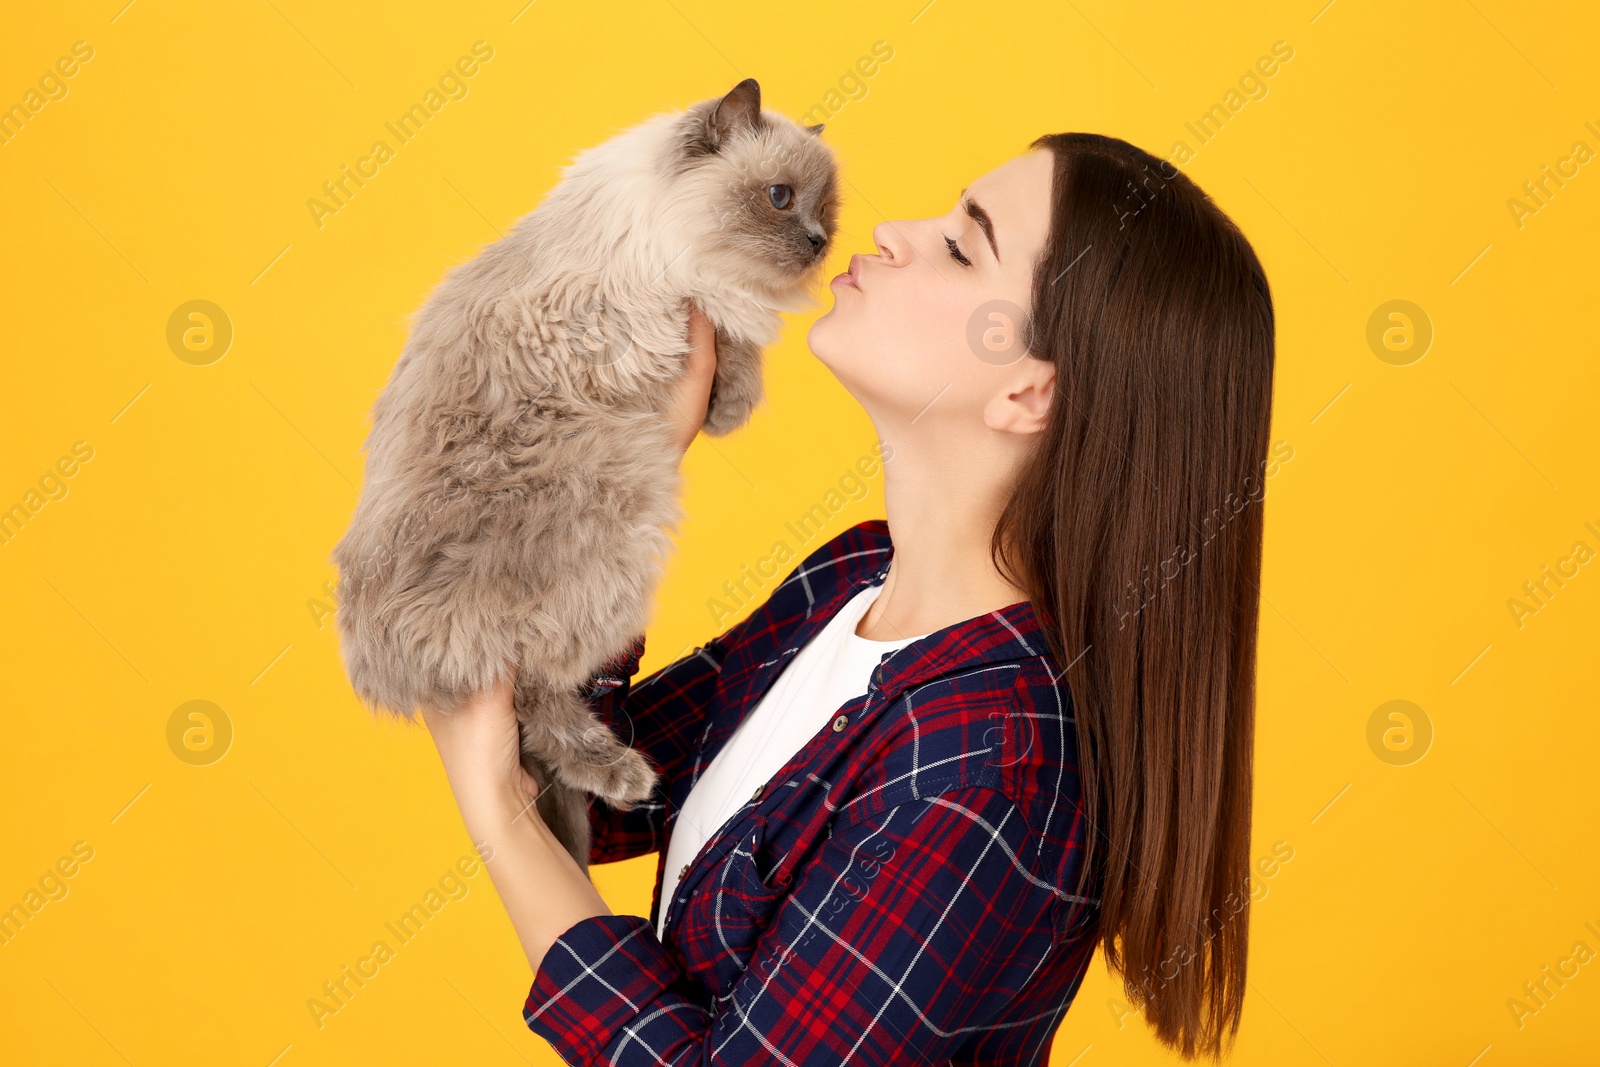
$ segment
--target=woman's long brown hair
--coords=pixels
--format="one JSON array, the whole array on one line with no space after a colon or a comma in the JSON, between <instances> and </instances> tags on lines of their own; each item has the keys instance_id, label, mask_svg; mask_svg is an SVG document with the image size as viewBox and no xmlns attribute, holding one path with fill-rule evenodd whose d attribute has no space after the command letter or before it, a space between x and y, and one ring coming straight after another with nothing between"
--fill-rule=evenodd
<instances>
[{"instance_id":1,"label":"woman's long brown hair","mask_svg":"<svg viewBox=\"0 0 1600 1067\"><path fill-rule=\"evenodd\" d=\"M1042 136L1029 146L1053 154L1052 216L1021 335L1031 358L1049 359L1057 370L1050 419L995 529L995 565L1030 594L1067 683L1075 713L1087 847L1079 892L1099 896L1096 937L1158 1039L1186 1057L1220 1057L1239 1029L1246 975L1255 671L1264 488L1274 359L1274 311L1264 271L1245 237L1203 191L1173 166L1119 139L1079 132Z\"/></svg>"}]
</instances>

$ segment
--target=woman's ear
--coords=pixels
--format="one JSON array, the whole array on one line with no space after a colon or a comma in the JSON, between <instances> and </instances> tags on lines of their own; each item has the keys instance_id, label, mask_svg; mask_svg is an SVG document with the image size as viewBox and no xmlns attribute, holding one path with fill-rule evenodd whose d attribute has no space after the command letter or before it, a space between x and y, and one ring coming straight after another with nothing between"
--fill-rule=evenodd
<instances>
[{"instance_id":1,"label":"woman's ear","mask_svg":"<svg viewBox=\"0 0 1600 1067\"><path fill-rule=\"evenodd\" d=\"M1015 374L1006 379L1001 389L985 406L983 413L985 424L991 429L1018 434L1031 434L1041 431L1048 422L1055 380L1055 368L1052 362L1025 356L1014 364Z\"/></svg>"}]
</instances>

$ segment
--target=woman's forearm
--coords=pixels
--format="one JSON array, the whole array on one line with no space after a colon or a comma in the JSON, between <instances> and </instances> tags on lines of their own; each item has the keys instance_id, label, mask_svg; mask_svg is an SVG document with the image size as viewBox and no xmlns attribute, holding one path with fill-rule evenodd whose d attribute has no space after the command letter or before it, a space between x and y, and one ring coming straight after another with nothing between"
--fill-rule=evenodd
<instances>
[{"instance_id":1,"label":"woman's forearm","mask_svg":"<svg viewBox=\"0 0 1600 1067\"><path fill-rule=\"evenodd\" d=\"M476 842L535 975L546 953L560 935L583 918L612 914L590 881L545 824L530 799L538 788L519 764L518 730L511 704L510 678L451 713L422 709L470 837Z\"/></svg>"},{"instance_id":2,"label":"woman's forearm","mask_svg":"<svg viewBox=\"0 0 1600 1067\"><path fill-rule=\"evenodd\" d=\"M484 861L535 974L549 949L560 936L583 919L612 913L589 879L549 829L528 798L537 788L520 765L520 742L511 698L515 665L508 662L506 675L494 686L447 714L426 706L420 709L440 754L467 829L486 857ZM716 369L715 327L701 309L691 302L688 329L688 351L683 373L662 402L679 457L685 453L705 420Z\"/></svg>"},{"instance_id":3,"label":"woman's forearm","mask_svg":"<svg viewBox=\"0 0 1600 1067\"><path fill-rule=\"evenodd\" d=\"M471 838L485 843L486 865L534 973L557 937L583 918L613 914L589 880L547 826L531 804L519 809L515 797L476 797L471 789L456 796Z\"/></svg>"}]
</instances>

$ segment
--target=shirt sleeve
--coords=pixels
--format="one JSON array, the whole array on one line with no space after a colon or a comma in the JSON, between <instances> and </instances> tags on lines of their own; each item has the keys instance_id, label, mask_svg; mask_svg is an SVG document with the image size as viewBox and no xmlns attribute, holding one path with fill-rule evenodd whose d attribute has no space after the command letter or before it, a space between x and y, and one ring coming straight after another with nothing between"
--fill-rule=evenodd
<instances>
[{"instance_id":1,"label":"shirt sleeve","mask_svg":"<svg viewBox=\"0 0 1600 1067\"><path fill-rule=\"evenodd\" d=\"M1025 865L1027 827L1013 801L995 787L959 785L836 825L812 863L796 872L793 887L756 943L742 977L711 1011L691 995L690 980L642 916L606 915L584 918L565 931L542 960L524 1008L524 1020L571 1064L658 1065L716 1064L873 1065L946 1062L1028 982L1060 940L1060 893Z\"/></svg>"}]
</instances>

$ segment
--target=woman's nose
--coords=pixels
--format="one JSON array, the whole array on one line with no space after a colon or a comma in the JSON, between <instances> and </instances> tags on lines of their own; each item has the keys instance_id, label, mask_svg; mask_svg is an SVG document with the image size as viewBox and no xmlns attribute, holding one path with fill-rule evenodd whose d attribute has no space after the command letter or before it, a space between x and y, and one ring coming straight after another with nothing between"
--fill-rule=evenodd
<instances>
[{"instance_id":1,"label":"woman's nose","mask_svg":"<svg viewBox=\"0 0 1600 1067\"><path fill-rule=\"evenodd\" d=\"M901 224L893 221L884 221L875 226L872 232L873 239L880 256L886 263L893 264L904 259L907 248Z\"/></svg>"}]
</instances>

